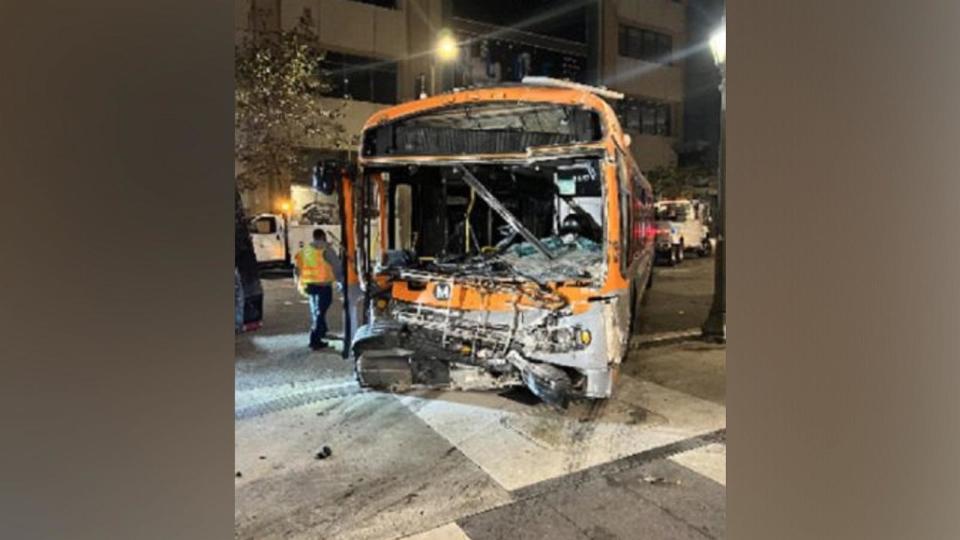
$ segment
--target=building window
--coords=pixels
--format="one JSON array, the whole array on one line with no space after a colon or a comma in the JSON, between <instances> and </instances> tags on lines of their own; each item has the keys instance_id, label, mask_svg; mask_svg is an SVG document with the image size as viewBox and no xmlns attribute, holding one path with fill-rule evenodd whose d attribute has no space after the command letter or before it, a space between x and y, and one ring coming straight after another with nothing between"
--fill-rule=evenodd
<instances>
[{"instance_id":1,"label":"building window","mask_svg":"<svg viewBox=\"0 0 960 540\"><path fill-rule=\"evenodd\" d=\"M626 129L641 132L642 124L642 118L640 106L634 106L626 109L624 116L625 120L623 124Z\"/></svg>"},{"instance_id":2,"label":"building window","mask_svg":"<svg viewBox=\"0 0 960 540\"><path fill-rule=\"evenodd\" d=\"M617 103L617 113L622 127L626 130L642 134L668 136L672 136L671 105L667 103L661 103L631 99L627 99Z\"/></svg>"},{"instance_id":3,"label":"building window","mask_svg":"<svg viewBox=\"0 0 960 540\"><path fill-rule=\"evenodd\" d=\"M669 105L662 104L654 107L656 113L655 128L655 134L664 136L668 136L671 134L670 109Z\"/></svg>"},{"instance_id":4,"label":"building window","mask_svg":"<svg viewBox=\"0 0 960 540\"><path fill-rule=\"evenodd\" d=\"M397 103L397 66L395 62L334 52L327 52L325 58L321 61L320 68L330 85L330 90L323 93L330 97L389 104Z\"/></svg>"},{"instance_id":5,"label":"building window","mask_svg":"<svg viewBox=\"0 0 960 540\"><path fill-rule=\"evenodd\" d=\"M666 64L670 63L669 58L672 52L672 37L667 34L620 24L619 31L619 55L646 61Z\"/></svg>"},{"instance_id":6,"label":"building window","mask_svg":"<svg viewBox=\"0 0 960 540\"><path fill-rule=\"evenodd\" d=\"M385 8L393 9L397 9L397 0L353 0L353 1Z\"/></svg>"}]
</instances>

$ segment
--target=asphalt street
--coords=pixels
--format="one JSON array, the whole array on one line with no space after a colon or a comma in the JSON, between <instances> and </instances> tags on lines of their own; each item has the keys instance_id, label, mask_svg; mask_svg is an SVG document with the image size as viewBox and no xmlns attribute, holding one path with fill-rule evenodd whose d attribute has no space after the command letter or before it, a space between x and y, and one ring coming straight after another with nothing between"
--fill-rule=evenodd
<instances>
[{"instance_id":1,"label":"asphalt street","mask_svg":"<svg viewBox=\"0 0 960 540\"><path fill-rule=\"evenodd\" d=\"M262 329L236 338L235 428L236 538L408 538L429 539L560 538L723 538L725 529L725 348L693 340L655 343L655 337L697 328L706 316L712 295L713 259L691 257L676 268L658 267L642 315L642 337L654 339L631 353L625 362L614 398L591 406L575 405L563 413L540 404L523 390L502 393L422 391L399 395L365 391L355 383L351 364L334 351L312 352L307 348L308 310L288 275L279 272L264 276L265 318ZM341 305L335 301L328 319L332 333L341 332ZM330 457L317 458L324 445L331 449Z\"/></svg>"}]
</instances>

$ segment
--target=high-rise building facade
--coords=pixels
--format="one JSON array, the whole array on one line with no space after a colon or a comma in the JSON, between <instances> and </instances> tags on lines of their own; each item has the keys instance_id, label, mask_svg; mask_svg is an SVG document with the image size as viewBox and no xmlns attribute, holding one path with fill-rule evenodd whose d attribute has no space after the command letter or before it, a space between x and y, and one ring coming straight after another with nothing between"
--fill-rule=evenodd
<instances>
[{"instance_id":1,"label":"high-rise building facade","mask_svg":"<svg viewBox=\"0 0 960 540\"><path fill-rule=\"evenodd\" d=\"M598 0L594 2L489 0L482 2L462 0L236 0L235 25L238 37L247 32L267 32L294 27L303 15L307 14L327 55L320 68L327 73L332 86L326 101L344 108L343 124L348 134L357 135L365 120L375 111L386 106L459 87L517 82L526 75L540 75L605 86L626 94L626 100L613 103L633 141L631 150L643 170L676 164L676 144L682 134L686 0ZM450 32L460 44L459 53L453 61L441 61L434 53L440 32ZM327 149L306 147L305 153L318 156L331 153ZM268 206L270 201L250 201L253 208ZM295 182L309 181L307 169Z\"/></svg>"}]
</instances>

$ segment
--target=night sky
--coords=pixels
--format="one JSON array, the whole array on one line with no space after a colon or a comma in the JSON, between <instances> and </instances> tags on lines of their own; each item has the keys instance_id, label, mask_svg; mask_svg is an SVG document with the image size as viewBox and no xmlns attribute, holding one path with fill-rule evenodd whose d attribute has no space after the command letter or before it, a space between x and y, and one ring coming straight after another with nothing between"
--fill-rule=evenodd
<instances>
[{"instance_id":1,"label":"night sky","mask_svg":"<svg viewBox=\"0 0 960 540\"><path fill-rule=\"evenodd\" d=\"M531 32L583 43L586 39L585 22L585 6L592 2L588 0L521 0L484 0L480 1L461 1L453 2L453 16L476 20L500 26L510 26ZM529 19L535 19L528 25L522 24ZM552 12L556 12L554 16L545 16Z\"/></svg>"},{"instance_id":2,"label":"night sky","mask_svg":"<svg viewBox=\"0 0 960 540\"><path fill-rule=\"evenodd\" d=\"M704 49L693 54L687 58L684 87L685 99L683 139L688 143L703 142L709 144L710 150L705 157L708 163L716 163L719 132L720 95L718 90L719 74L709 49ZM687 8L687 26L690 42L706 42L711 34L720 24L723 12L724 0L689 0Z\"/></svg>"}]
</instances>

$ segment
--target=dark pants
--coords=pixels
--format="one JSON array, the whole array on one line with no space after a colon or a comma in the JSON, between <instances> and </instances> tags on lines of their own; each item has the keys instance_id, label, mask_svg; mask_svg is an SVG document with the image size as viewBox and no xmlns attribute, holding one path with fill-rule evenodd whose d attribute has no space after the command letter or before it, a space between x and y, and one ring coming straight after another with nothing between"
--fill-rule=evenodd
<instances>
[{"instance_id":1,"label":"dark pants","mask_svg":"<svg viewBox=\"0 0 960 540\"><path fill-rule=\"evenodd\" d=\"M332 285L307 284L306 292L308 296L311 316L310 348L320 348L327 331L327 325L325 319L326 313L332 302Z\"/></svg>"}]
</instances>

